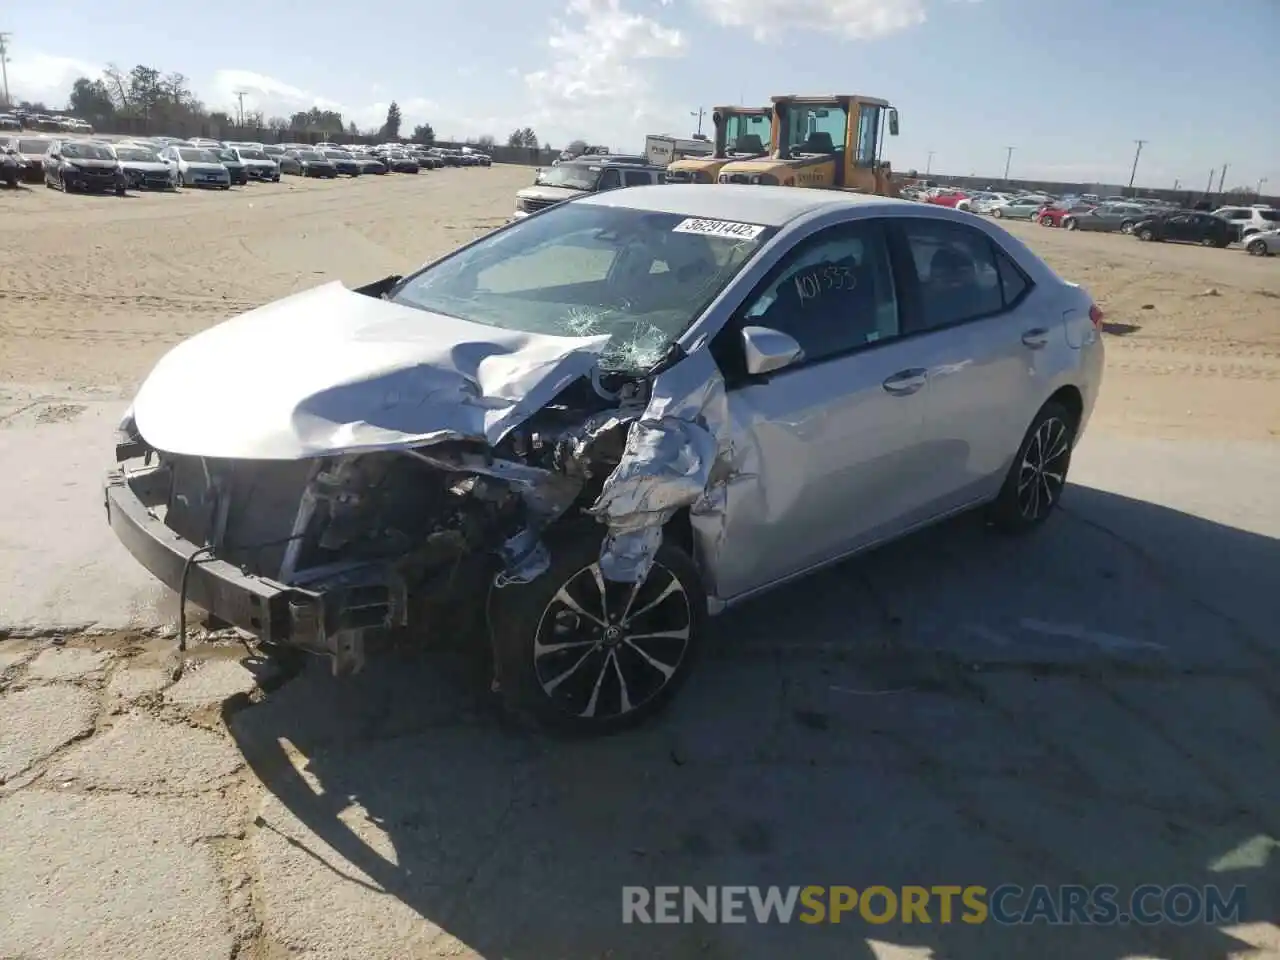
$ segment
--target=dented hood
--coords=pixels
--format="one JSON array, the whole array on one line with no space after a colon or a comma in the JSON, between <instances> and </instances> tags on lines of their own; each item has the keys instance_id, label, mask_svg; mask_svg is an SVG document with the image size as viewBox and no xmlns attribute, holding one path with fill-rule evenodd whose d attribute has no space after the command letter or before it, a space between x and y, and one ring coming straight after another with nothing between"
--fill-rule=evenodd
<instances>
[{"instance_id":1,"label":"dented hood","mask_svg":"<svg viewBox=\"0 0 1280 960\"><path fill-rule=\"evenodd\" d=\"M477 324L366 296L332 282L250 311L194 336L171 350L144 381L131 410L138 432L153 448L173 453L219 458L256 459L296 459L465 438L497 443L503 435L545 405L570 382L590 372L609 337L561 337L526 333Z\"/></svg>"}]
</instances>

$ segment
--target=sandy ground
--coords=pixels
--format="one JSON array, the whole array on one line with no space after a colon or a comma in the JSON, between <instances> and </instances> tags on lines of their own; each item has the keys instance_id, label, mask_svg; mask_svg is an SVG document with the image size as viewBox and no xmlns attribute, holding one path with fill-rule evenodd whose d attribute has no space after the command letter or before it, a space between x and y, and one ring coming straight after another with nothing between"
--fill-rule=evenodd
<instances>
[{"instance_id":1,"label":"sandy ground","mask_svg":"<svg viewBox=\"0 0 1280 960\"><path fill-rule=\"evenodd\" d=\"M145 575L102 522L101 477L126 395L165 348L223 316L333 277L357 283L410 267L503 220L529 170L491 169L115 200L30 191L0 194L0 638L0 959L36 960L419 960L659 960L1255 960L1280 958L1280 636L1279 442L1280 261L1014 225L1068 277L1090 285L1109 313L1109 371L1061 511L1037 536L1005 540L963 517L778 591L715 620L705 660L667 713L630 735L591 742L563 741L514 729L494 710L486 680L446 650L399 650L340 682L318 660L287 677L232 639L202 636L180 657L169 630L174 599ZM1241 916L1212 924L946 924L935 904L929 922L623 926L623 885L1000 885L1244 888ZM235 389L234 373L210 370L211 389Z\"/></svg>"},{"instance_id":2,"label":"sandy ground","mask_svg":"<svg viewBox=\"0 0 1280 960\"><path fill-rule=\"evenodd\" d=\"M174 342L231 314L329 279L363 282L414 266L505 220L515 190L529 182L529 168L442 170L419 176L365 177L355 182L287 179L280 185L255 185L230 191L112 197L67 196L38 187L0 195L0 366L9 382L129 388ZM1280 435L1280 260L1251 258L1237 248L1224 251L1177 245L1150 245L1119 235L1072 234L1025 224L1011 225L1064 276L1091 289L1108 314L1108 373L1096 422L1126 432L1263 439Z\"/></svg>"}]
</instances>

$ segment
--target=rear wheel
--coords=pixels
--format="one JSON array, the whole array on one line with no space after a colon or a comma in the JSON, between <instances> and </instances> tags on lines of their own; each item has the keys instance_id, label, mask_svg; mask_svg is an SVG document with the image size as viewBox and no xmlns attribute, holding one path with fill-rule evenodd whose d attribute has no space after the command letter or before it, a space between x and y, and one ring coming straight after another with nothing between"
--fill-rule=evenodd
<instances>
[{"instance_id":1,"label":"rear wheel","mask_svg":"<svg viewBox=\"0 0 1280 960\"><path fill-rule=\"evenodd\" d=\"M1019 448L999 494L989 509L989 518L997 528L1010 533L1026 532L1044 522L1057 506L1066 482L1077 425L1075 418L1064 406L1054 400L1043 405L1032 422Z\"/></svg>"},{"instance_id":2,"label":"rear wheel","mask_svg":"<svg viewBox=\"0 0 1280 960\"><path fill-rule=\"evenodd\" d=\"M1050 227L1054 226L1053 219L1049 216L1044 216L1040 218L1040 224L1045 227Z\"/></svg>"},{"instance_id":3,"label":"rear wheel","mask_svg":"<svg viewBox=\"0 0 1280 960\"><path fill-rule=\"evenodd\" d=\"M1127 235L1132 234L1134 226L1133 222L1129 221L1126 221L1121 223L1121 232Z\"/></svg>"},{"instance_id":4,"label":"rear wheel","mask_svg":"<svg viewBox=\"0 0 1280 960\"><path fill-rule=\"evenodd\" d=\"M1201 239L1201 245L1205 247L1214 247L1220 245L1220 241L1211 236L1206 236Z\"/></svg>"},{"instance_id":5,"label":"rear wheel","mask_svg":"<svg viewBox=\"0 0 1280 960\"><path fill-rule=\"evenodd\" d=\"M1077 221L1071 218L1064 219L1063 228L1070 231L1078 229Z\"/></svg>"},{"instance_id":6,"label":"rear wheel","mask_svg":"<svg viewBox=\"0 0 1280 960\"><path fill-rule=\"evenodd\" d=\"M992 217L999 219L1003 216L1002 211L998 208L994 208L991 212Z\"/></svg>"},{"instance_id":7,"label":"rear wheel","mask_svg":"<svg viewBox=\"0 0 1280 960\"><path fill-rule=\"evenodd\" d=\"M666 543L659 548L646 581L636 586L605 581L598 562L601 534L595 527L574 531L550 544L551 568L530 582L490 588L489 619L496 674L504 701L514 712L541 725L573 733L605 734L632 726L662 708L686 678L706 625L706 600L701 578L691 559L681 549Z\"/></svg>"},{"instance_id":8,"label":"rear wheel","mask_svg":"<svg viewBox=\"0 0 1280 960\"><path fill-rule=\"evenodd\" d=\"M1145 228L1140 231L1137 234L1138 239L1145 241L1150 241L1154 240L1154 234L1149 228Z\"/></svg>"},{"instance_id":9,"label":"rear wheel","mask_svg":"<svg viewBox=\"0 0 1280 960\"><path fill-rule=\"evenodd\" d=\"M1246 249L1250 255L1262 257L1268 254L1267 246L1265 242L1261 240L1254 240L1247 245Z\"/></svg>"}]
</instances>

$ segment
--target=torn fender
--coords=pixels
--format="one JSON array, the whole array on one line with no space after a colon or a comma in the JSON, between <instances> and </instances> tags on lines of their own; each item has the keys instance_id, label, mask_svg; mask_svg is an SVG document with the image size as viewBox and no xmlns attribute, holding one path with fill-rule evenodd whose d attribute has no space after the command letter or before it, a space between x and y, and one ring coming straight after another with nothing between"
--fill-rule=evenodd
<instances>
[{"instance_id":1,"label":"torn fender","mask_svg":"<svg viewBox=\"0 0 1280 960\"><path fill-rule=\"evenodd\" d=\"M478 324L366 296L333 281L230 319L179 344L161 359L141 387L131 410L139 433L153 448L172 453L215 458L288 460L410 447L454 439L481 440L491 445L554 398L566 385L590 372L608 342L608 336L564 337L535 334Z\"/></svg>"},{"instance_id":2,"label":"torn fender","mask_svg":"<svg viewBox=\"0 0 1280 960\"><path fill-rule=\"evenodd\" d=\"M661 374L654 381L651 398L643 413L630 425L621 462L605 480L598 499L587 511L606 524L608 531L600 555L601 570L609 580L641 583L647 576L661 541L663 526L681 509L688 506L697 516L723 511L723 488L734 472L734 451L723 379L708 350L698 350Z\"/></svg>"}]
</instances>

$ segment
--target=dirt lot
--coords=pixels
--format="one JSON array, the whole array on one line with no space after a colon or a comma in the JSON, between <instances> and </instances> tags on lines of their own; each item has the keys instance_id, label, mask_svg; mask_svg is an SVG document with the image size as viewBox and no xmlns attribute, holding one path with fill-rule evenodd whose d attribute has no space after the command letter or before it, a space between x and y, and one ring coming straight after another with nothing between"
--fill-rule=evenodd
<instances>
[{"instance_id":1,"label":"dirt lot","mask_svg":"<svg viewBox=\"0 0 1280 960\"><path fill-rule=\"evenodd\" d=\"M179 195L67 196L38 187L0 195L0 368L10 381L105 386L132 385L170 345L225 316L331 278L360 283L413 266L503 221L512 207L512 193L531 178L528 168L495 167L334 181L287 179L279 186L256 184L227 193L186 191ZM1090 287L1108 313L1108 379L1096 417L1108 427L1141 433L1267 438L1280 430L1280 257L1262 261L1233 250L1143 244L1127 236L1080 234L1015 223L1011 229L1028 240L1066 277Z\"/></svg>"},{"instance_id":2,"label":"dirt lot","mask_svg":"<svg viewBox=\"0 0 1280 960\"><path fill-rule=\"evenodd\" d=\"M1055 521L1036 536L1006 541L963 517L718 617L704 662L667 714L623 737L573 743L510 728L468 661L447 650L396 650L356 677L335 681L320 660L287 677L232 639L203 636L181 657L171 636L172 597L157 590L103 524L100 478L126 394L165 348L220 318L331 277L357 283L404 270L504 220L529 170L495 168L127 198L0 193L0 669L0 957L4 960L412 960L441 957L522 960L773 960L1239 960L1280 957L1280 647L1275 572L1280 565L1280 260L1013 225L1067 277L1089 285L1108 312L1108 373L1090 431L1072 463L1072 485ZM842 924L622 926L623 885L995 885L1244 886L1247 906L1233 922L983 925L870 921L853 913ZM210 389L235 389L234 374L209 370Z\"/></svg>"}]
</instances>

